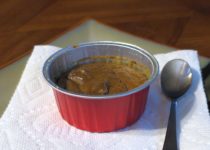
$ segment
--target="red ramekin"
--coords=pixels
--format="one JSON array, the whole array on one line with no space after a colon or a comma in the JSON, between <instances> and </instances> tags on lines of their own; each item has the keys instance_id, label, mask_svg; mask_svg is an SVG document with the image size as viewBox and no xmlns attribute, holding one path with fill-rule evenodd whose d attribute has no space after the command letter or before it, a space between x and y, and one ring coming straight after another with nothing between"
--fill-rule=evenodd
<instances>
[{"instance_id":1,"label":"red ramekin","mask_svg":"<svg viewBox=\"0 0 210 150\"><path fill-rule=\"evenodd\" d=\"M82 44L75 48L69 47L63 49L58 51L48 58L45 63L43 69L43 73L44 77L52 88L55 96L57 105L61 115L69 124L74 126L80 129L85 130L92 132L108 132L123 128L137 121L144 111L147 99L150 84L154 81L158 74L159 68L157 60L149 53L145 50L136 46L129 44L118 42L99 41L101 42L96 42L86 43ZM94 56L118 56L130 58L138 62L145 64L150 70L150 77L148 81L138 87L126 92L112 95L99 96L95 95L95 96L86 95L70 92L58 86L56 83L57 78L63 73L69 70L78 63L77 61L87 57Z\"/></svg>"}]
</instances>

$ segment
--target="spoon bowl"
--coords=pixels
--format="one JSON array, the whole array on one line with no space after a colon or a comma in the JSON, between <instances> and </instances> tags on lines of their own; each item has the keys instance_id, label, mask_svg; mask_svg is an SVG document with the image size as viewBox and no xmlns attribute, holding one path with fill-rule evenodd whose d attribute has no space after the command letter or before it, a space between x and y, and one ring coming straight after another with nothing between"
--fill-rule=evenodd
<instances>
[{"instance_id":1,"label":"spoon bowl","mask_svg":"<svg viewBox=\"0 0 210 150\"><path fill-rule=\"evenodd\" d=\"M177 98L181 96L187 91L191 84L192 80L192 72L190 67L188 63L185 61L181 59L175 59L173 60L168 62L164 67L161 74L161 87L163 91L168 97L173 98L172 100L177 100L174 98Z\"/></svg>"}]
</instances>

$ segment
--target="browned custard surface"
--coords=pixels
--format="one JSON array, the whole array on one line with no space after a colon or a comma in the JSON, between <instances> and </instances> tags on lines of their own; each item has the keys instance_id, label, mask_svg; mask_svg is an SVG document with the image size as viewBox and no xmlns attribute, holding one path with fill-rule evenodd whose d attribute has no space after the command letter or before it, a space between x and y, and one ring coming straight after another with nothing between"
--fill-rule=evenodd
<instances>
[{"instance_id":1,"label":"browned custard surface","mask_svg":"<svg viewBox=\"0 0 210 150\"><path fill-rule=\"evenodd\" d=\"M70 91L83 94L94 95L103 95L114 94L127 91L137 87L144 83L144 82L148 80L149 76L149 70L145 65L139 64L132 60L126 58L122 59L116 58L112 56L112 58L107 61L101 61L103 62L98 61L85 64L82 64L78 65L71 70L60 78L58 82L58 84Z\"/></svg>"}]
</instances>

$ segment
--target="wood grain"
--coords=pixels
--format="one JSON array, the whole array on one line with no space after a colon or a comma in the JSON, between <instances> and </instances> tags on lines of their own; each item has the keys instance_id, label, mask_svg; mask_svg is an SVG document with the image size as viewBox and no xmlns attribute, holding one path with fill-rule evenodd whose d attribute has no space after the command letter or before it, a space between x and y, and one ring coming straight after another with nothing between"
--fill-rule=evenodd
<instances>
[{"instance_id":1,"label":"wood grain","mask_svg":"<svg viewBox=\"0 0 210 150\"><path fill-rule=\"evenodd\" d=\"M179 48L190 48L197 49L201 55L210 57L210 35L210 1L206 0L183 0L185 1L177 0L172 1L164 0L155 1L153 0L113 0L115 1L108 0L104 1L92 0L83 0L81 1L71 0L9 0L5 1L1 0L0 10L0 68L1 68L17 60L23 56L31 52L34 45L46 43L59 35L68 29L70 29L76 25L85 18L92 18L132 34L146 38L165 44Z\"/></svg>"}]
</instances>

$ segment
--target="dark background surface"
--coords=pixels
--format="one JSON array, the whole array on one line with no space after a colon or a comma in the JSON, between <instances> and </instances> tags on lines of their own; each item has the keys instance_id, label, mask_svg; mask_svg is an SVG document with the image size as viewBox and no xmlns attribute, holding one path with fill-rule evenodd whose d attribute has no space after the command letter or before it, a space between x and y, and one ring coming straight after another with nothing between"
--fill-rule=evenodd
<instances>
[{"instance_id":1,"label":"dark background surface","mask_svg":"<svg viewBox=\"0 0 210 150\"><path fill-rule=\"evenodd\" d=\"M1 0L0 10L0 68L1 68L17 60L30 52L35 44L42 44L47 43L57 37L62 33L77 26L83 19L92 18L104 23L112 26L129 33L165 44L179 48L186 48L198 50L200 55L210 57L210 1L206 0L183 0L185 1L177 0L157 0L106 0L102 1L94 0L83 0L81 1L71 0Z\"/></svg>"}]
</instances>

